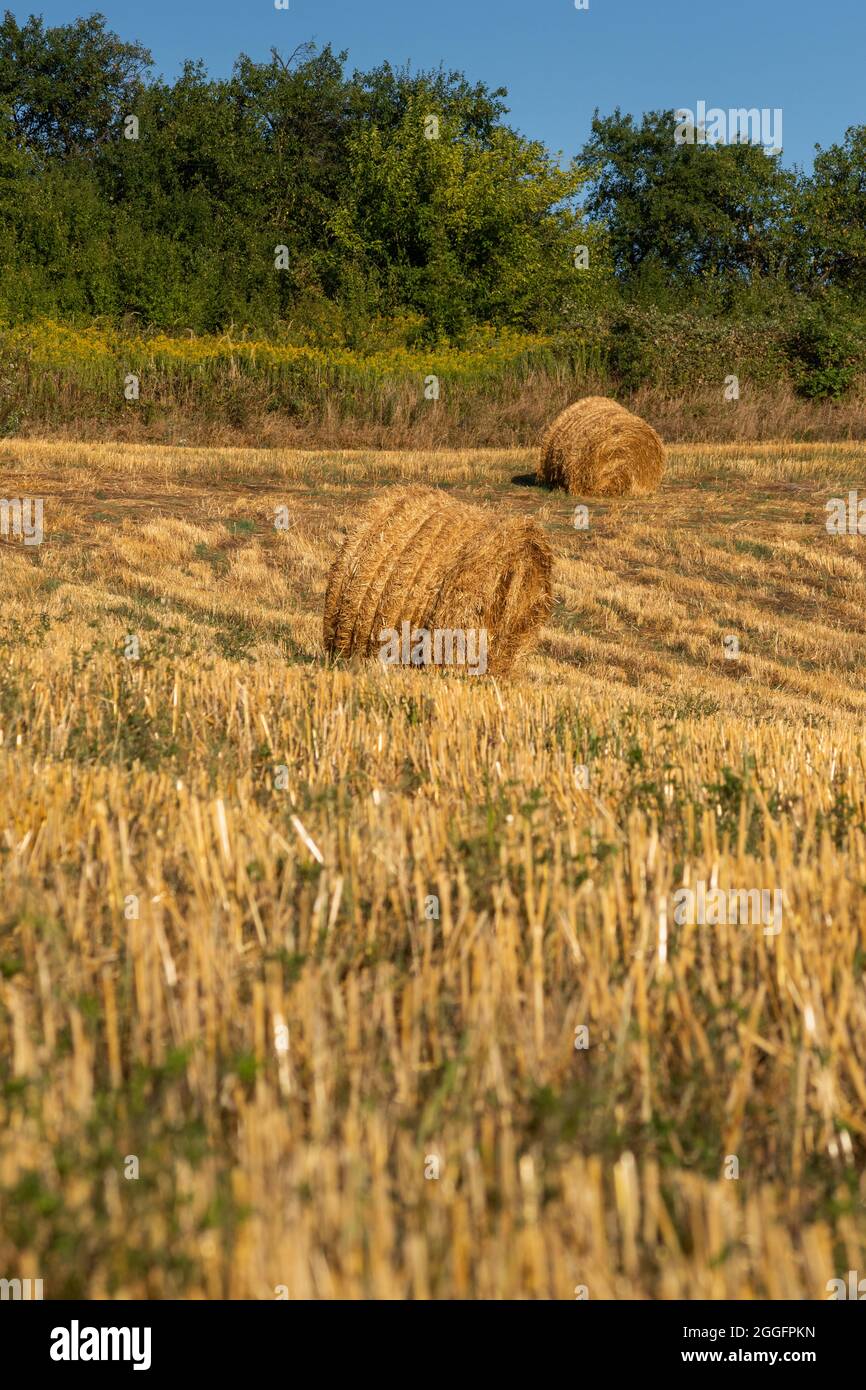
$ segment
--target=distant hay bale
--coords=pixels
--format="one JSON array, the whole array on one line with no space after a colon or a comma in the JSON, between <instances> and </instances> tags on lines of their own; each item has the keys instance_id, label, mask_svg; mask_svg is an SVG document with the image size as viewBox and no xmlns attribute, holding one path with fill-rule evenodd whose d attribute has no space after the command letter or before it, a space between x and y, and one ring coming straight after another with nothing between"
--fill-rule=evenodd
<instances>
[{"instance_id":1,"label":"distant hay bale","mask_svg":"<svg viewBox=\"0 0 866 1390\"><path fill-rule=\"evenodd\" d=\"M389 489L370 503L355 522L330 570L325 597L323 625L324 646L329 655L379 655L384 647L383 631L400 634L401 661L406 660L406 632L420 634L411 664L473 665L471 661L459 662L460 641L474 644L478 673L506 674L549 615L552 605L552 551L539 525L529 517L498 520L490 510L456 501L441 490L411 486ZM424 650L423 632L440 635L437 649ZM481 631L485 634L483 670L477 659Z\"/></svg>"},{"instance_id":2,"label":"distant hay bale","mask_svg":"<svg viewBox=\"0 0 866 1390\"><path fill-rule=\"evenodd\" d=\"M663 442L654 429L639 417L609 398L588 396L567 406L549 426L542 440L536 480L549 486L563 488L571 494L616 497L645 494L656 490L664 469L665 453Z\"/></svg>"}]
</instances>

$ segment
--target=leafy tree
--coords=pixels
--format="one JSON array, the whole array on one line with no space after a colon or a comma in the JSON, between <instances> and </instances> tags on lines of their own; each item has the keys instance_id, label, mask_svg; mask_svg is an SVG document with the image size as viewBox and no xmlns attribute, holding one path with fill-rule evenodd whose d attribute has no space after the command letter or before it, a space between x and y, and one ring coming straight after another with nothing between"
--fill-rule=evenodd
<instances>
[{"instance_id":1,"label":"leafy tree","mask_svg":"<svg viewBox=\"0 0 866 1390\"><path fill-rule=\"evenodd\" d=\"M486 322L526 327L550 323L566 301L580 298L579 277L571 258L579 224L573 205L582 179L576 169L560 170L540 144L527 141L501 124L480 135L463 101L475 102L475 94L451 96L446 109L438 108L435 86L418 86L406 103L399 125L383 129L375 124L361 124L349 143L349 176L331 226L342 254L377 287L389 312L405 307L422 313L434 336L460 337L471 323Z\"/></svg>"},{"instance_id":2,"label":"leafy tree","mask_svg":"<svg viewBox=\"0 0 866 1390\"><path fill-rule=\"evenodd\" d=\"M296 250L313 245L324 233L344 174L350 125L349 92L343 74L344 53L335 55L329 45L317 53L312 44L305 44L285 61L274 48L269 63L257 64L243 54L235 65L232 93L239 112L252 119L259 136L259 171L264 181L259 192L276 225L284 232L283 242Z\"/></svg>"},{"instance_id":3,"label":"leafy tree","mask_svg":"<svg viewBox=\"0 0 866 1390\"><path fill-rule=\"evenodd\" d=\"M97 13L69 24L46 29L41 18L33 15L20 27L11 11L6 11L0 27L0 105L9 110L18 139L50 155L68 156L82 153L109 138L122 116L135 107L145 73L153 61L149 51L135 43L126 43L106 28L105 18Z\"/></svg>"},{"instance_id":4,"label":"leafy tree","mask_svg":"<svg viewBox=\"0 0 866 1390\"><path fill-rule=\"evenodd\" d=\"M443 68L414 74L406 67L396 70L387 62L367 73L355 71L349 86L349 103L354 125L374 126L384 132L395 132L403 125L409 107L423 101L428 102L430 113L448 112L455 138L476 140L488 145L507 110L505 88L490 89L483 83L471 84L460 71L446 72Z\"/></svg>"},{"instance_id":5,"label":"leafy tree","mask_svg":"<svg viewBox=\"0 0 866 1390\"><path fill-rule=\"evenodd\" d=\"M581 163L590 178L585 210L606 227L615 270L621 279L682 288L715 277L730 281L782 274L796 246L789 215L796 188L795 178L780 167L778 155L769 155L759 146L746 143L723 145L675 143L676 116L672 110L645 114L640 125L617 109L610 117L594 116L591 136L581 153Z\"/></svg>"},{"instance_id":6,"label":"leafy tree","mask_svg":"<svg viewBox=\"0 0 866 1390\"><path fill-rule=\"evenodd\" d=\"M866 124L848 128L844 141L825 150L818 148L814 164L814 172L806 187L806 215L809 244L813 249L813 265L818 282L847 289L861 297L866 291Z\"/></svg>"}]
</instances>

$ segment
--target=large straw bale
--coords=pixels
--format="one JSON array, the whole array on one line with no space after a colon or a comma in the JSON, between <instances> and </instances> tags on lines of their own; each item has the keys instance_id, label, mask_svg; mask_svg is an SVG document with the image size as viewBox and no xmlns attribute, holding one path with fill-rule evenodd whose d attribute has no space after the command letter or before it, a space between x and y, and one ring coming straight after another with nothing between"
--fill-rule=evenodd
<instances>
[{"instance_id":1,"label":"large straw bale","mask_svg":"<svg viewBox=\"0 0 866 1390\"><path fill-rule=\"evenodd\" d=\"M542 440L537 480L575 495L619 497L645 494L656 490L664 470L665 450L661 439L654 429L639 417L609 398L585 397L566 407L549 426Z\"/></svg>"},{"instance_id":2,"label":"large straw bale","mask_svg":"<svg viewBox=\"0 0 866 1390\"><path fill-rule=\"evenodd\" d=\"M331 568L326 589L323 624L324 647L330 655L379 655L383 630L402 632L406 622L412 630L486 632L486 673L503 674L510 670L518 654L531 643L552 607L552 552L543 532L534 519L513 517L501 519L490 509L459 502L441 490L414 486L389 489L373 500L357 518Z\"/></svg>"}]
</instances>

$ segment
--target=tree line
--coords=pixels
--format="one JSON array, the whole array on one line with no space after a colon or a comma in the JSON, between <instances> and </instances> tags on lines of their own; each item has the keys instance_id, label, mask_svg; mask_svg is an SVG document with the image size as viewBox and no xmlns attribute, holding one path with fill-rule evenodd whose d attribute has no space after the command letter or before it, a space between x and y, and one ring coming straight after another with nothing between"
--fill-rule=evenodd
<instances>
[{"instance_id":1,"label":"tree line","mask_svg":"<svg viewBox=\"0 0 866 1390\"><path fill-rule=\"evenodd\" d=\"M575 329L590 316L633 304L722 315L801 313L832 325L861 319L866 298L866 126L851 127L838 143L817 151L812 173L788 170L759 144L677 144L675 111L594 116L588 140L568 166L507 123L506 90L471 82L460 72L378 68L348 72L345 54L307 44L286 58L274 50L264 63L240 55L229 78L211 79L201 63L187 62L175 82L154 77L151 53L111 32L99 13L56 28L6 12L0 29L0 319L12 324L42 317L81 322L96 319L173 332L209 333L245 329L356 347L388 332L405 342L462 341L482 327L544 334Z\"/></svg>"}]
</instances>

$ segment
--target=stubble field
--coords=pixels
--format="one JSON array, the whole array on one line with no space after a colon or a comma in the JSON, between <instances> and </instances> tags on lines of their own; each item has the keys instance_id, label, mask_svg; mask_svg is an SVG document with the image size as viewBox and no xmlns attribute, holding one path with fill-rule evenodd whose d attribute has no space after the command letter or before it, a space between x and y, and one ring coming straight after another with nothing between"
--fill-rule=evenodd
<instances>
[{"instance_id":1,"label":"stubble field","mask_svg":"<svg viewBox=\"0 0 866 1390\"><path fill-rule=\"evenodd\" d=\"M4 496L45 498L44 544L0 537L0 1275L44 1279L45 1297L416 1298L826 1298L828 1280L866 1269L866 629L866 538L827 534L825 501L866 485L862 446L679 446L660 492L649 499L588 505L589 529L574 529L574 500L530 486L531 451L308 453L11 440L0 445ZM321 651L321 609L328 566L355 510L385 484L425 480L504 513L536 515L557 551L556 606L537 648L508 680L328 664ZM785 909L777 936L757 925L679 924L672 907L677 888L697 885L780 891Z\"/></svg>"}]
</instances>

